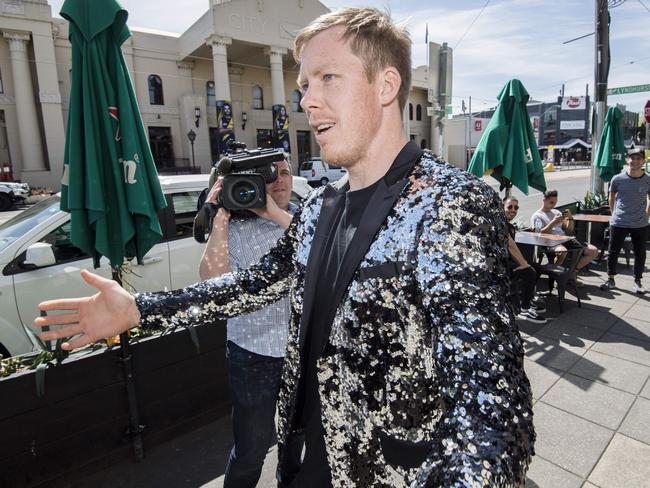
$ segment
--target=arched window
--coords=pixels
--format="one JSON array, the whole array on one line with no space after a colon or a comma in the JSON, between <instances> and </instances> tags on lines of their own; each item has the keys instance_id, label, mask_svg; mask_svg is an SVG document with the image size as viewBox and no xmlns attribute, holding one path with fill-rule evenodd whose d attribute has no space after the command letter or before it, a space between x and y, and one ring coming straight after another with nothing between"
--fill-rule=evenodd
<instances>
[{"instance_id":1,"label":"arched window","mask_svg":"<svg viewBox=\"0 0 650 488\"><path fill-rule=\"evenodd\" d=\"M413 120L413 107L412 103L410 103L408 104L409 116L409 120Z\"/></svg>"},{"instance_id":2,"label":"arched window","mask_svg":"<svg viewBox=\"0 0 650 488\"><path fill-rule=\"evenodd\" d=\"M214 81L207 81L206 84L206 90L207 106L210 107L216 107L215 86L215 85Z\"/></svg>"},{"instance_id":3,"label":"arched window","mask_svg":"<svg viewBox=\"0 0 650 488\"><path fill-rule=\"evenodd\" d=\"M300 90L297 89L292 91L292 108L293 112L301 112L303 111L301 106L300 105L301 98L301 94Z\"/></svg>"},{"instance_id":4,"label":"arched window","mask_svg":"<svg viewBox=\"0 0 650 488\"><path fill-rule=\"evenodd\" d=\"M148 76L149 100L150 105L164 105L163 90L162 79L157 75L153 74Z\"/></svg>"},{"instance_id":5,"label":"arched window","mask_svg":"<svg viewBox=\"0 0 650 488\"><path fill-rule=\"evenodd\" d=\"M416 120L421 121L422 119L422 108L420 104L417 104L416 109Z\"/></svg>"},{"instance_id":6,"label":"arched window","mask_svg":"<svg viewBox=\"0 0 650 488\"><path fill-rule=\"evenodd\" d=\"M261 87L255 84L252 89L252 109L262 110L264 109L263 96L263 91Z\"/></svg>"}]
</instances>

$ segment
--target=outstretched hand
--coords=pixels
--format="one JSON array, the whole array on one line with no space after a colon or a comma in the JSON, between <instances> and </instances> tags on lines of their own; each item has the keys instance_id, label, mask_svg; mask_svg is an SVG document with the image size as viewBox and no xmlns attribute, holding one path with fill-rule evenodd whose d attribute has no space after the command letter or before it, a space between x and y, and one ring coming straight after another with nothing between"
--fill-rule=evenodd
<instances>
[{"instance_id":1,"label":"outstretched hand","mask_svg":"<svg viewBox=\"0 0 650 488\"><path fill-rule=\"evenodd\" d=\"M41 333L40 337L45 341L78 336L60 346L65 350L72 350L124 332L139 323L140 315L133 296L121 287L117 282L102 277L82 269L81 275L85 282L97 289L98 293L92 296L80 298L49 300L39 304L39 309L43 311L69 311L64 314L50 315L35 319L34 324L39 327L55 325L64 326L53 330Z\"/></svg>"}]
</instances>

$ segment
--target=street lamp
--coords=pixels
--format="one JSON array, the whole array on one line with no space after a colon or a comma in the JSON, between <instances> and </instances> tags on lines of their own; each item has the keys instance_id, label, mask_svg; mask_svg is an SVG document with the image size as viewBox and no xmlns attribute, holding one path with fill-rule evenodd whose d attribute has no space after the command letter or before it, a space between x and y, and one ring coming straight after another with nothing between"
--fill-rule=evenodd
<instances>
[{"instance_id":1,"label":"street lamp","mask_svg":"<svg viewBox=\"0 0 650 488\"><path fill-rule=\"evenodd\" d=\"M196 133L191 129L187 132L187 136L189 141L191 145L192 165L193 168L195 168L194 144L194 142L196 138Z\"/></svg>"}]
</instances>

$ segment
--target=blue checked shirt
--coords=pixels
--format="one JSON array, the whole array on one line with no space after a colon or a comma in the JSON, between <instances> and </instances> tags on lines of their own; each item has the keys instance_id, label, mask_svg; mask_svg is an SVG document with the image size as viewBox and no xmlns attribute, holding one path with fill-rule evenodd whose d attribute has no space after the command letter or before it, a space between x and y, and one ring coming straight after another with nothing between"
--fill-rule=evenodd
<instances>
[{"instance_id":1,"label":"blue checked shirt","mask_svg":"<svg viewBox=\"0 0 650 488\"><path fill-rule=\"evenodd\" d=\"M261 355L275 357L283 357L286 349L290 304L288 295L284 298L258 311L232 318L227 321L227 339L247 350ZM284 232L283 228L270 220L259 217L246 219L240 219L233 217L229 225L229 262L233 271L246 269L255 264L273 247ZM295 205L289 203L289 213L295 212Z\"/></svg>"}]
</instances>

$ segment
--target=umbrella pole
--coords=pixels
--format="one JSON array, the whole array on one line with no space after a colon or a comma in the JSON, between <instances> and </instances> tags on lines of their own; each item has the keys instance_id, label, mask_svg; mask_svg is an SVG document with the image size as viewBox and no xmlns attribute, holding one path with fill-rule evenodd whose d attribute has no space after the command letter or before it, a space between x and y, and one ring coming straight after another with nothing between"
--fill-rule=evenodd
<instances>
[{"instance_id":1,"label":"umbrella pole","mask_svg":"<svg viewBox=\"0 0 650 488\"><path fill-rule=\"evenodd\" d=\"M133 371L132 360L129 344L129 337L127 332L120 333L120 361L122 365L127 395L128 406L129 424L127 428L127 433L131 439L132 443L135 461L138 462L142 460L144 456L142 437L142 433L143 427L140 423ZM112 268L112 278L122 287L121 271L117 268Z\"/></svg>"}]
</instances>

